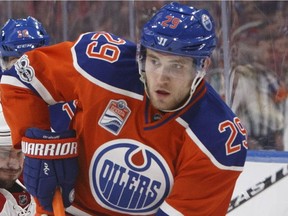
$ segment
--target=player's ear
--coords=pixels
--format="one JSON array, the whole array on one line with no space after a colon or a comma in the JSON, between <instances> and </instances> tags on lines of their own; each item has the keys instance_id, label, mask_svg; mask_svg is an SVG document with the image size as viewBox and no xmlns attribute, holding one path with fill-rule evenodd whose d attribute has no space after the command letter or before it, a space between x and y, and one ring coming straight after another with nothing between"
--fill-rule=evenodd
<instances>
[{"instance_id":1,"label":"player's ear","mask_svg":"<svg viewBox=\"0 0 288 216\"><path fill-rule=\"evenodd\" d=\"M208 57L204 60L203 67L203 68L206 72L207 71L211 63L211 59L212 58Z\"/></svg>"}]
</instances>

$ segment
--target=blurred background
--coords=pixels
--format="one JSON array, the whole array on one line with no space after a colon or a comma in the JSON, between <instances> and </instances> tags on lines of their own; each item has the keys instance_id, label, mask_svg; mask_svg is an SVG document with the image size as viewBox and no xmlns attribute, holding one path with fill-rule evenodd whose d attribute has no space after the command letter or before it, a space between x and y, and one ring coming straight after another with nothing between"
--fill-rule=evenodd
<instances>
[{"instance_id":1,"label":"blurred background","mask_svg":"<svg viewBox=\"0 0 288 216\"><path fill-rule=\"evenodd\" d=\"M287 98L288 66L287 48L288 44L288 2L284 1L178 1L197 8L204 8L210 11L215 20L218 38L218 46L212 57L212 65L207 75L207 79L219 93L226 102L240 118L248 131L249 148L255 150L288 151L288 102ZM25 18L31 15L40 21L50 36L52 44L67 40L76 40L81 33L93 31L106 31L116 34L137 43L143 24L162 6L171 1L134 1L0 1L0 23L2 27L9 18Z\"/></svg>"}]
</instances>

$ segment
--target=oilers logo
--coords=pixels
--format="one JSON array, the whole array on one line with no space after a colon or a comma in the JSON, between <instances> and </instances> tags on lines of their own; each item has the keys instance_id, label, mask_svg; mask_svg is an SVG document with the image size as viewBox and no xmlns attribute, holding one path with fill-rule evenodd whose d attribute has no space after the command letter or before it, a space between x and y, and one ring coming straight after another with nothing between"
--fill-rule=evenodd
<instances>
[{"instance_id":1,"label":"oilers logo","mask_svg":"<svg viewBox=\"0 0 288 216\"><path fill-rule=\"evenodd\" d=\"M212 22L211 21L211 20L208 15L204 14L203 14L201 18L202 24L204 28L208 31L211 31L213 26Z\"/></svg>"},{"instance_id":2,"label":"oilers logo","mask_svg":"<svg viewBox=\"0 0 288 216\"><path fill-rule=\"evenodd\" d=\"M126 101L122 100L117 100L119 101L114 100L110 100L110 101L99 121L99 125L102 127L115 135L118 135L126 121L129 116L131 112L131 111L128 107Z\"/></svg>"},{"instance_id":3,"label":"oilers logo","mask_svg":"<svg viewBox=\"0 0 288 216\"><path fill-rule=\"evenodd\" d=\"M103 207L112 211L132 215L146 215L155 213L161 204L168 195L173 184L173 180L171 172L166 162L158 152L151 148L137 141L129 139L119 139L105 143L95 152L91 161L89 173L90 181L90 187L93 195L97 203Z\"/></svg>"}]
</instances>

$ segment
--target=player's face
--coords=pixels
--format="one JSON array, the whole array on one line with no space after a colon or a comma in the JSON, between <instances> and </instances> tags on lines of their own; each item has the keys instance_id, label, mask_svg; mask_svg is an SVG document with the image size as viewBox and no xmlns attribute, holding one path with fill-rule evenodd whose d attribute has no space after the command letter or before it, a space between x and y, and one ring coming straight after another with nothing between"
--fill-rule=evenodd
<instances>
[{"instance_id":1,"label":"player's face","mask_svg":"<svg viewBox=\"0 0 288 216\"><path fill-rule=\"evenodd\" d=\"M192 82L196 74L192 58L173 55L169 55L164 53L157 52L147 49L145 67L146 75L147 89L151 102L156 109L163 110L171 110L175 109L179 107L186 101L189 96Z\"/></svg>"},{"instance_id":2,"label":"player's face","mask_svg":"<svg viewBox=\"0 0 288 216\"><path fill-rule=\"evenodd\" d=\"M11 187L17 179L21 174L23 167L24 156L21 150L16 149L6 146L8 147L0 147L0 187L7 188Z\"/></svg>"}]
</instances>

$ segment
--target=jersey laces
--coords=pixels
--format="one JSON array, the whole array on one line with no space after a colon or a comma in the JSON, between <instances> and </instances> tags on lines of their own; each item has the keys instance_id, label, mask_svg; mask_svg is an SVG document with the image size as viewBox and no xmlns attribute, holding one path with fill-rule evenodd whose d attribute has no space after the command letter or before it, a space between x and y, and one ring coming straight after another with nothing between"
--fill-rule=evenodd
<instances>
[{"instance_id":1,"label":"jersey laces","mask_svg":"<svg viewBox=\"0 0 288 216\"><path fill-rule=\"evenodd\" d=\"M31 211L32 207L33 209L33 204L31 201L26 207L22 208L21 206L17 205L18 204L13 205L13 208L17 215L18 216L32 216L34 212L35 211Z\"/></svg>"}]
</instances>

